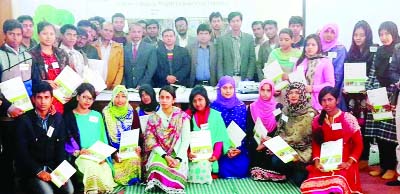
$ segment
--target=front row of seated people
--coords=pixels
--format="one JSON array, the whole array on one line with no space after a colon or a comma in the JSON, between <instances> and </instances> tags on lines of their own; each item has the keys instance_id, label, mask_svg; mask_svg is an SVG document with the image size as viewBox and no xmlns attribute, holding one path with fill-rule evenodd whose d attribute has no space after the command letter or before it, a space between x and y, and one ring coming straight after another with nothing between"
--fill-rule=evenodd
<instances>
[{"instance_id":1,"label":"front row of seated people","mask_svg":"<svg viewBox=\"0 0 400 194\"><path fill-rule=\"evenodd\" d=\"M93 85L86 83L80 85L73 100L76 105L71 111L66 111L63 116L59 113L52 110L52 87L46 82L40 82L33 90L33 102L35 109L27 112L21 118L17 128L18 139L17 160L17 168L22 174L22 180L32 193L71 193L82 188L85 193L101 193L112 192L118 184L124 186L145 183L147 192L157 187L168 193L184 193L187 182L210 184L215 178L241 178L250 177L254 180L280 182L288 180L299 186L303 193L361 193L360 179L358 173L358 161L363 147L362 138L357 120L351 114L343 112L337 107L339 100L339 90L330 86L324 87L320 92L318 98L323 110L320 114L313 109L306 94L306 86L298 82L290 83L286 91L284 104L276 103L274 96L275 91L274 83L263 79L259 86L259 99L247 106L236 97L235 81L232 77L224 76L219 81L217 86L217 99L211 103L205 88L201 86L194 87L189 97L189 109L184 111L174 105L176 97L174 88L168 85L161 88L157 104L155 89L145 85L140 88L139 93L141 101L136 110L129 104L127 89L121 85L116 86L113 91L111 100L101 113L90 109L96 97ZM82 156L90 153L87 149L97 141L108 144L118 150L122 132L128 130L140 130L139 145L135 150L139 158L121 160L118 151L99 164ZM343 160L336 170L325 172L319 160L321 143L333 140L343 139ZM190 132L209 129L211 135L212 155L208 160L195 161L196 156L190 152ZM281 136L297 153L292 162L284 163L262 143L276 136ZM60 188L56 188L51 182L50 172L66 159L78 170L72 178ZM234 121L246 135L239 146L235 147L228 135L227 128ZM267 136L262 137L260 144L256 143L254 136L254 127L258 118L266 129ZM149 115L146 127L140 128L139 116ZM342 127L333 129L333 124L338 124ZM281 114L276 114L277 109L281 110Z\"/></svg>"}]
</instances>

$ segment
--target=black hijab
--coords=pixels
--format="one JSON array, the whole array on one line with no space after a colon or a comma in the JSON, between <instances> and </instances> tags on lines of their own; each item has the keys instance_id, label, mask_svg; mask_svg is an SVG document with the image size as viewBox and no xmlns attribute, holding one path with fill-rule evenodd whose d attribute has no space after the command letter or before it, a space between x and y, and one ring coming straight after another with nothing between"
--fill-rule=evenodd
<instances>
[{"instance_id":1,"label":"black hijab","mask_svg":"<svg viewBox=\"0 0 400 194\"><path fill-rule=\"evenodd\" d=\"M139 106L143 111L148 112L156 111L156 110L159 105L159 104L156 99L156 94L154 90L150 85L146 84L140 86L139 93L140 98L143 93L144 92L150 96L151 98L151 103L149 104L144 104L142 100L140 101Z\"/></svg>"}]
</instances>

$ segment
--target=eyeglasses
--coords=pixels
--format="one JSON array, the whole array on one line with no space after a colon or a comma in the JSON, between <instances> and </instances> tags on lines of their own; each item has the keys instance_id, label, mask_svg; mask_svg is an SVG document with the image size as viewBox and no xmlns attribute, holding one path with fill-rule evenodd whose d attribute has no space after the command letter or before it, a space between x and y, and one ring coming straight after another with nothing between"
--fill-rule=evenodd
<instances>
[{"instance_id":1,"label":"eyeglasses","mask_svg":"<svg viewBox=\"0 0 400 194\"><path fill-rule=\"evenodd\" d=\"M94 99L92 97L86 96L82 95L84 96L79 96L84 100L89 101L93 101Z\"/></svg>"}]
</instances>

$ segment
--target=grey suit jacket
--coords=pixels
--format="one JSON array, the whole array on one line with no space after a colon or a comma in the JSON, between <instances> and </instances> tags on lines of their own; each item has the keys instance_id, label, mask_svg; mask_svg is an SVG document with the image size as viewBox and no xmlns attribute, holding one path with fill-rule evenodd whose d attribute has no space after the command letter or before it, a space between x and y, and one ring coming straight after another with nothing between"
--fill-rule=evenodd
<instances>
[{"instance_id":1,"label":"grey suit jacket","mask_svg":"<svg viewBox=\"0 0 400 194\"><path fill-rule=\"evenodd\" d=\"M218 79L225 75L234 76L234 66L233 68L234 60L233 62L234 57L232 35L231 31L217 39L217 52L218 58L217 67ZM247 78L252 80L254 76L256 67L255 64L255 59L254 40L251 34L242 32L240 43L240 50L241 60L240 69L240 73L242 80Z\"/></svg>"},{"instance_id":2,"label":"grey suit jacket","mask_svg":"<svg viewBox=\"0 0 400 194\"><path fill-rule=\"evenodd\" d=\"M210 63L210 85L214 87L217 83L217 53L216 46L211 42L209 43ZM190 82L191 86L194 86L196 77L196 73L197 59L199 45L196 41L194 44L188 46L189 56L190 54L191 60L191 65Z\"/></svg>"},{"instance_id":3,"label":"grey suit jacket","mask_svg":"<svg viewBox=\"0 0 400 194\"><path fill-rule=\"evenodd\" d=\"M133 53L132 42L127 43L124 47L124 81L127 88L135 88L138 86L145 84L150 84L151 86L153 76L156 70L157 66L157 59L156 48L150 44L145 42L142 40L139 45L138 48L136 60L133 59Z\"/></svg>"}]
</instances>

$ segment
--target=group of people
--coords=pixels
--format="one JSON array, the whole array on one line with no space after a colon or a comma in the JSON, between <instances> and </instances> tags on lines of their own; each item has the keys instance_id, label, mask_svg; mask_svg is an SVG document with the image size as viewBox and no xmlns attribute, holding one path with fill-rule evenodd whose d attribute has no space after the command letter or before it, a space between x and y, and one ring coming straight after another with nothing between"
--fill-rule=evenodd
<instances>
[{"instance_id":1,"label":"group of people","mask_svg":"<svg viewBox=\"0 0 400 194\"><path fill-rule=\"evenodd\" d=\"M384 108L394 113L400 75L400 40L396 24L390 21L381 23L378 33L382 46L373 43L371 26L365 21L359 21L354 27L351 46L348 52L344 46L338 42L339 30L337 24L324 25L317 34L302 36L304 21L300 16L291 16L288 28L278 29L277 23L272 20L252 22L253 36L241 31L243 15L239 12L231 12L228 16L229 30L222 29L224 19L218 11L209 16L210 25L201 23L197 29L197 39L188 35L188 20L182 16L175 20L175 29L164 29L159 40L160 26L156 20L143 20L130 24L128 34L123 33L126 17L120 13L114 14L110 23L99 17L79 21L76 26L67 23L58 29L52 24L44 21L37 24L39 43L32 39L34 21L29 15L7 20L2 24L5 41L0 48L1 82L21 76L35 109L24 113L1 95L0 112L1 137L0 142L1 188L13 192L15 172L13 168L14 158L18 175L29 192L48 193L58 189L50 183L51 177L49 173L65 159L74 165L78 171L61 189L65 194L81 188L86 193L112 192L116 185L130 185L145 182L147 191L157 186L166 192L183 193L187 182L200 183L209 183L216 178L239 178L250 177L255 180L272 181L290 180L301 188L302 193L311 193L323 191L330 193L361 193L359 170L368 166L369 145L374 141L378 144L380 168L369 172L370 176L380 176L384 179L391 180L396 177L396 149L400 132L396 132L395 119L375 121L372 114L375 110L365 93L354 94L343 91L344 77L344 63L366 63L367 91L385 86L391 102ZM101 60L95 68L105 82L107 89L113 90L111 101L100 113L91 109L97 93L91 84L85 83L77 88L74 97L64 99L66 105L53 97L53 90L59 87L54 80L67 65L82 76L94 60ZM89 147L99 140L119 150L122 131L140 130L139 145L135 151L139 157L122 160L117 151L105 160L99 163L87 159L82 155L90 155ZM210 130L213 155L207 161L196 161L190 150L190 131ZM325 172L320 161L321 143L343 139L342 163L333 172ZM262 143L276 136L282 137L296 152L294 161L285 164ZM236 97L236 87L239 82L248 80L259 81L259 98L248 106ZM279 81L289 81L289 74L298 70L304 70L305 82L292 82L284 89L274 87L277 82L263 74L277 63L284 72ZM193 88L189 97L189 109L185 111L174 106L176 95L171 83ZM234 122L246 135L239 146L235 146L229 138L227 127ZM127 88L138 89L141 101L137 109L129 105ZM260 144L254 138L254 128L259 118L269 135L262 137ZM217 100L211 103L206 90L201 85L217 86ZM141 127L139 118L148 114L149 118L145 127ZM400 180L390 181L387 185L400 185ZM161 88L158 99L153 88Z\"/></svg>"}]
</instances>

